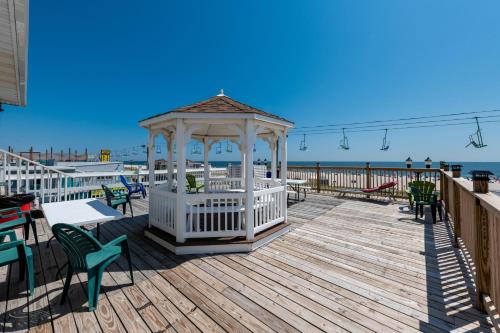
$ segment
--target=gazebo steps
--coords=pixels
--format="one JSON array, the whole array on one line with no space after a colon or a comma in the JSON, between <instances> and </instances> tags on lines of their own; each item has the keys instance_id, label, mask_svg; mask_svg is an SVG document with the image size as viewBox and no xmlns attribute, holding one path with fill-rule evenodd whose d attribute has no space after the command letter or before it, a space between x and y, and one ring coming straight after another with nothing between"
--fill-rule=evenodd
<instances>
[{"instance_id":1,"label":"gazebo steps","mask_svg":"<svg viewBox=\"0 0 500 333\"><path fill-rule=\"evenodd\" d=\"M190 254L232 253L241 252L250 252L270 242L276 238L290 231L290 223L283 222L274 226L271 228L256 234L253 241L249 241L242 237L201 238L188 239L183 243L178 243L174 236L155 227L150 227L146 226L144 230L144 235L148 238L172 252L179 255Z\"/></svg>"}]
</instances>

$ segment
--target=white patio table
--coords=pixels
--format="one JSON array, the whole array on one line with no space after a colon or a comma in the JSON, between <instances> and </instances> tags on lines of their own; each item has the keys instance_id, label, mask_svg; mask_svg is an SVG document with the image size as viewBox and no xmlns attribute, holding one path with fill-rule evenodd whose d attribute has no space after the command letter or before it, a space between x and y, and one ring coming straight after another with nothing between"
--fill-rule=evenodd
<instances>
[{"instance_id":1,"label":"white patio table","mask_svg":"<svg viewBox=\"0 0 500 333\"><path fill-rule=\"evenodd\" d=\"M97 199L83 199L81 200L77 200L48 203L41 204L46 221L50 227L58 223L63 223L83 227L90 224L97 224L97 238L99 239L100 230L99 225L102 223L123 218L123 214L105 204ZM49 247L50 239L46 246Z\"/></svg>"}]
</instances>

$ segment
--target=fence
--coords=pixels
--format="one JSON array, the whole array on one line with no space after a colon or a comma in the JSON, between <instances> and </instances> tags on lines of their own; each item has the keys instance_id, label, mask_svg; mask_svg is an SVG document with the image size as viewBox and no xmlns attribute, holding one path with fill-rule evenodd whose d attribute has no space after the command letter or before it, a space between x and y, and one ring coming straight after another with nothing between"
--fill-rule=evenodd
<instances>
[{"instance_id":1,"label":"fence","mask_svg":"<svg viewBox=\"0 0 500 333\"><path fill-rule=\"evenodd\" d=\"M186 238L207 237L229 237L246 236L245 222L244 204L245 193L198 193L186 196L186 226L183 232Z\"/></svg>"},{"instance_id":2,"label":"fence","mask_svg":"<svg viewBox=\"0 0 500 333\"><path fill-rule=\"evenodd\" d=\"M209 181L209 190L210 192L217 191L225 191L233 189L240 189L242 185L241 182L241 178L210 178Z\"/></svg>"},{"instance_id":3,"label":"fence","mask_svg":"<svg viewBox=\"0 0 500 333\"><path fill-rule=\"evenodd\" d=\"M159 188L150 188L149 203L149 223L162 229L174 235L175 235L175 231L176 209L177 198L176 193L165 191Z\"/></svg>"},{"instance_id":4,"label":"fence","mask_svg":"<svg viewBox=\"0 0 500 333\"><path fill-rule=\"evenodd\" d=\"M453 244L457 247L462 245L469 254L474 266L474 275L477 291L476 307L483 311L485 310L484 297L489 294L497 310L500 308L500 197L490 192L485 194L474 193L472 182L461 178L452 178L451 172L443 172L443 199L447 213L452 217L455 240Z\"/></svg>"},{"instance_id":5,"label":"fence","mask_svg":"<svg viewBox=\"0 0 500 333\"><path fill-rule=\"evenodd\" d=\"M114 190L123 191L126 189L118 177L123 175L129 182L138 181L149 187L149 170L114 172L77 172L71 173L63 172L53 167L47 166L7 151L0 149L0 190L7 195L25 193L34 194L40 204L44 203L88 198L92 197L96 198L104 195L100 185L105 185ZM168 170L155 170L155 184L162 184L168 181ZM226 168L210 168L210 177L224 177L228 174ZM192 174L196 177L203 177L204 169L187 169L186 173ZM174 170L173 179L177 178Z\"/></svg>"},{"instance_id":6,"label":"fence","mask_svg":"<svg viewBox=\"0 0 500 333\"><path fill-rule=\"evenodd\" d=\"M257 233L284 221L283 205L282 204L284 195L286 195L286 192L283 186L277 186L270 188L254 192L254 233Z\"/></svg>"},{"instance_id":7,"label":"fence","mask_svg":"<svg viewBox=\"0 0 500 333\"><path fill-rule=\"evenodd\" d=\"M322 166L318 163L314 166L295 166L291 165L287 167L288 178L293 179L301 179L306 180L305 186L310 187L312 191L321 192L332 192L345 189L360 189L377 187L385 183L393 181L396 183L395 196L402 198L407 197L408 184L412 181L417 180L424 180L429 181L435 184L437 189L440 190L440 170L429 168L397 168L371 167L368 163L365 167L359 166Z\"/></svg>"}]
</instances>

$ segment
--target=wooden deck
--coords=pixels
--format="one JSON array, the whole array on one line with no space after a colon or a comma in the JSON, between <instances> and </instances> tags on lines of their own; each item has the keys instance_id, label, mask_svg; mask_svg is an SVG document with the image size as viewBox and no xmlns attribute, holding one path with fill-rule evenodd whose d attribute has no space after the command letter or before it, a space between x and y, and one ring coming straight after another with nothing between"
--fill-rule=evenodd
<instances>
[{"instance_id":1,"label":"wooden deck","mask_svg":"<svg viewBox=\"0 0 500 333\"><path fill-rule=\"evenodd\" d=\"M483 332L492 331L490 319L472 308L473 288L468 267L460 253L452 247L450 241L452 228L446 223L433 224L413 220L413 216L400 210L401 205L337 199L331 196L309 195L306 202L291 206L288 214L293 230L270 244L249 254L175 256L144 238L142 231L147 222L147 202L139 200L133 200L136 217L101 225L101 238L106 241L122 234L128 234L133 256L135 284L131 286L124 259L110 267L104 278L98 309L94 312L86 312L86 276L81 274L72 281L68 302L64 305L58 304L64 281L57 271L65 261L65 257L56 241L47 249L45 244L51 233L44 220L38 220L40 243L39 252L34 245L37 287L34 297L27 298L25 284L18 282L17 267L13 269L9 289L7 283L7 268L0 268L0 322L5 332L22 331L92 332L96 331L143 332L225 331L230 332L316 332L320 331L385 332Z\"/></svg>"}]
</instances>

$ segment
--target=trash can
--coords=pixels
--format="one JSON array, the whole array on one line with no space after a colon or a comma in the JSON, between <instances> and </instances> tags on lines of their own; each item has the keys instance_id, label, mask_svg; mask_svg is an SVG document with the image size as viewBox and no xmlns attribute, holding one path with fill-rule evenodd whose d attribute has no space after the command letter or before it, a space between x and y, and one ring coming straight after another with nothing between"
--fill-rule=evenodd
<instances>
[{"instance_id":1,"label":"trash can","mask_svg":"<svg viewBox=\"0 0 500 333\"><path fill-rule=\"evenodd\" d=\"M29 212L31 209L31 205L35 198L34 194L15 194L17 195L5 196L0 196L0 209L4 209L18 207L22 210L20 211ZM0 223L7 222L16 219L16 216L13 216L5 218L0 218ZM3 214L10 214L15 213L15 210L3 212Z\"/></svg>"}]
</instances>

